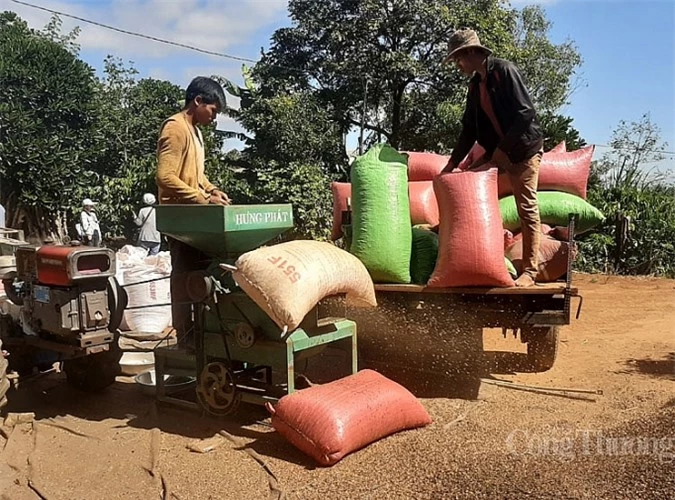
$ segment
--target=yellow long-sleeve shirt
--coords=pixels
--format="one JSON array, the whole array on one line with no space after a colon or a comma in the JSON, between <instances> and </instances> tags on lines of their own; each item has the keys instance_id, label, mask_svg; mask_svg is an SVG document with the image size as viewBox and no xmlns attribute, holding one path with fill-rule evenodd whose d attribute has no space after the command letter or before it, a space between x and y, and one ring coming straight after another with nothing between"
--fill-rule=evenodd
<instances>
[{"instance_id":1,"label":"yellow long-sleeve shirt","mask_svg":"<svg viewBox=\"0 0 675 500\"><path fill-rule=\"evenodd\" d=\"M170 117L163 123L157 147L157 158L158 162L156 179L160 204L208 204L211 191L217 188L206 178L204 171L204 156L203 141L200 132L188 122L186 115L181 112Z\"/></svg>"}]
</instances>

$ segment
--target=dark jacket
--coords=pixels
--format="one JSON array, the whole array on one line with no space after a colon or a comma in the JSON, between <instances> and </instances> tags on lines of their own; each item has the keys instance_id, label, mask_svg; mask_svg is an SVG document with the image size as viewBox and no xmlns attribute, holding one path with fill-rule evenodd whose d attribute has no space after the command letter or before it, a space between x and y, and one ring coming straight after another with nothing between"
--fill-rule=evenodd
<instances>
[{"instance_id":1,"label":"dark jacket","mask_svg":"<svg viewBox=\"0 0 675 500\"><path fill-rule=\"evenodd\" d=\"M496 148L502 149L513 163L521 162L537 153L543 147L543 134L533 106L517 67L512 62L488 56L487 65L487 87L491 100L494 113L505 136L500 140L487 115L483 112L480 102L480 94L479 83L481 79L480 74L475 74L470 80L466 107L462 120L463 128L457 143L452 152L451 159L456 167L464 158L476 141L486 150L486 154L489 159Z\"/></svg>"}]
</instances>

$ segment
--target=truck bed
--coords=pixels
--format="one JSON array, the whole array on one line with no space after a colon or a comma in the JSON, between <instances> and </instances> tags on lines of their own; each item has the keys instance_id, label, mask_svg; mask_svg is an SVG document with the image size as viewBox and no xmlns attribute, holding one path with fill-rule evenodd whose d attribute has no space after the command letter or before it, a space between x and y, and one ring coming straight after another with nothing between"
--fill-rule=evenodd
<instances>
[{"instance_id":1,"label":"truck bed","mask_svg":"<svg viewBox=\"0 0 675 500\"><path fill-rule=\"evenodd\" d=\"M578 295L578 289L572 286L568 289L565 282L554 282L550 283L543 283L530 287L525 288L519 287L468 287L450 288L428 287L423 285L409 284L375 284L375 290L379 292L429 293L438 294L460 294L483 295L553 295L564 294L567 290L572 297Z\"/></svg>"}]
</instances>

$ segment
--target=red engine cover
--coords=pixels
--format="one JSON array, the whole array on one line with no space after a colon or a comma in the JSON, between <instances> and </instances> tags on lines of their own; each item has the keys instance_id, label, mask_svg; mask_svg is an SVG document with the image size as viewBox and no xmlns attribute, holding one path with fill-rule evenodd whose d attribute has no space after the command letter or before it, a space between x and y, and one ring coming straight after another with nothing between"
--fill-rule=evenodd
<instances>
[{"instance_id":1,"label":"red engine cover","mask_svg":"<svg viewBox=\"0 0 675 500\"><path fill-rule=\"evenodd\" d=\"M106 278L115 274L115 255L110 249L72 246L43 246L37 250L37 278L39 283L60 286L72 285L74 281L89 278Z\"/></svg>"}]
</instances>

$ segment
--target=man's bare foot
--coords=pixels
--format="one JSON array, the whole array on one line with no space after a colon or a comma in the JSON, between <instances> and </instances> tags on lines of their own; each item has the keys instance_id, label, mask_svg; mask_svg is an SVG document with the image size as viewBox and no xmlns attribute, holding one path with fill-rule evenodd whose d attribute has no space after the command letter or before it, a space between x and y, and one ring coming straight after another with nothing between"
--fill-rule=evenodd
<instances>
[{"instance_id":1,"label":"man's bare foot","mask_svg":"<svg viewBox=\"0 0 675 500\"><path fill-rule=\"evenodd\" d=\"M535 280L528 274L523 274L515 280L515 286L518 287L530 287L534 285L535 284Z\"/></svg>"}]
</instances>

